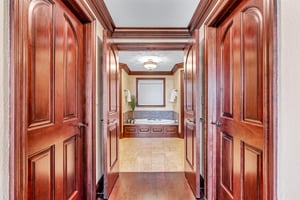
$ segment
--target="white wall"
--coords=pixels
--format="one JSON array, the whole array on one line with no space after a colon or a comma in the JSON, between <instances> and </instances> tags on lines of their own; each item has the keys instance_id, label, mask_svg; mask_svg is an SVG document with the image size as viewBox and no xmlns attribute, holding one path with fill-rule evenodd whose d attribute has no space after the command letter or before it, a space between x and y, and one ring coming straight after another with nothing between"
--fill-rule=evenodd
<instances>
[{"instance_id":1,"label":"white wall","mask_svg":"<svg viewBox=\"0 0 300 200\"><path fill-rule=\"evenodd\" d=\"M102 46L103 40L103 28L99 22L97 22L96 27L97 36L96 41L96 53L97 57L96 64L96 183L98 182L103 174L103 136L101 124L102 112L102 98L103 94L102 85L102 58L103 44Z\"/></svg>"},{"instance_id":2,"label":"white wall","mask_svg":"<svg viewBox=\"0 0 300 200\"><path fill-rule=\"evenodd\" d=\"M9 27L8 23L9 19L9 11L8 0L2 0L0 3L0 37L0 178L0 199L8 199L9 193L9 45L8 43L9 39L8 35Z\"/></svg>"},{"instance_id":3,"label":"white wall","mask_svg":"<svg viewBox=\"0 0 300 200\"><path fill-rule=\"evenodd\" d=\"M300 198L300 174L299 176L300 168L300 125L299 121L300 113L300 88L299 84L300 78L300 0L296 0L282 1L278 0L278 4L279 18L278 22L279 28L279 81L279 123L278 140L279 144L278 149L278 197L282 200L292 200Z\"/></svg>"}]
</instances>

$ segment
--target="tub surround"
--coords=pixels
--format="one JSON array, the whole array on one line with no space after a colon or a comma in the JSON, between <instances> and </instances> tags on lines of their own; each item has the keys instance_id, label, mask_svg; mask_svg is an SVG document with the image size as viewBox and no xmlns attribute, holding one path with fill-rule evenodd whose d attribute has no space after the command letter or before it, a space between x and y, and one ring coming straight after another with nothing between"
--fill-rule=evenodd
<instances>
[{"instance_id":1,"label":"tub surround","mask_svg":"<svg viewBox=\"0 0 300 200\"><path fill-rule=\"evenodd\" d=\"M150 110L148 111L145 110L141 111L137 111L131 112L133 111L128 111L123 114L123 119L124 123L126 123L128 119L155 119L160 120L164 119L173 120L178 120L178 113L173 111L156 111Z\"/></svg>"},{"instance_id":2,"label":"tub surround","mask_svg":"<svg viewBox=\"0 0 300 200\"><path fill-rule=\"evenodd\" d=\"M135 112L129 111L124 113L123 137L178 137L178 113L171 111L133 111Z\"/></svg>"},{"instance_id":3,"label":"tub surround","mask_svg":"<svg viewBox=\"0 0 300 200\"><path fill-rule=\"evenodd\" d=\"M179 137L178 132L178 124L124 124L123 126L124 132L123 136L126 137Z\"/></svg>"}]
</instances>

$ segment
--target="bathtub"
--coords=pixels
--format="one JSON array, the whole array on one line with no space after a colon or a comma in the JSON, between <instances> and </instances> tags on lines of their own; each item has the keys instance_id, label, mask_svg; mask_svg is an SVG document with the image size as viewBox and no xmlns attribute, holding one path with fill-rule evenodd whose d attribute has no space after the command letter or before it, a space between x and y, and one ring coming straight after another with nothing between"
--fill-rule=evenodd
<instances>
[{"instance_id":1,"label":"bathtub","mask_svg":"<svg viewBox=\"0 0 300 200\"><path fill-rule=\"evenodd\" d=\"M162 124L177 124L177 121L176 120L164 119L135 119L135 124L159 124L157 125Z\"/></svg>"},{"instance_id":2,"label":"bathtub","mask_svg":"<svg viewBox=\"0 0 300 200\"><path fill-rule=\"evenodd\" d=\"M176 120L164 119L136 119L135 118L134 123L125 123L123 126L123 137L178 137L178 121Z\"/></svg>"}]
</instances>

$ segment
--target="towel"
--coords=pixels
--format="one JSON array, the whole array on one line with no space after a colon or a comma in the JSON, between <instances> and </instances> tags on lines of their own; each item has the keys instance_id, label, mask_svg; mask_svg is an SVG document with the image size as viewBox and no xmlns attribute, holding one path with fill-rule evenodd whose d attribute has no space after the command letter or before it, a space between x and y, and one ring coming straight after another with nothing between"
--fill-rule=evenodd
<instances>
[{"instance_id":1,"label":"towel","mask_svg":"<svg viewBox=\"0 0 300 200\"><path fill-rule=\"evenodd\" d=\"M131 94L129 90L125 90L127 91L127 102L131 102Z\"/></svg>"},{"instance_id":2,"label":"towel","mask_svg":"<svg viewBox=\"0 0 300 200\"><path fill-rule=\"evenodd\" d=\"M170 102L175 102L177 95L177 90L176 89L172 89L170 97L170 101L169 99Z\"/></svg>"}]
</instances>

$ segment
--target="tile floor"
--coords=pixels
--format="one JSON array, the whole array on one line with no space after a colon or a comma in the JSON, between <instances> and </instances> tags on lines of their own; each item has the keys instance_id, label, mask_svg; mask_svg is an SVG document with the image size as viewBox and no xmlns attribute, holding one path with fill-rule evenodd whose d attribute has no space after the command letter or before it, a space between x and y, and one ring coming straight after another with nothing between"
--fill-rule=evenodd
<instances>
[{"instance_id":1,"label":"tile floor","mask_svg":"<svg viewBox=\"0 0 300 200\"><path fill-rule=\"evenodd\" d=\"M120 172L178 172L184 170L184 158L183 160L184 152L184 140L180 138L124 138L120 140L120 159L119 166Z\"/></svg>"}]
</instances>

